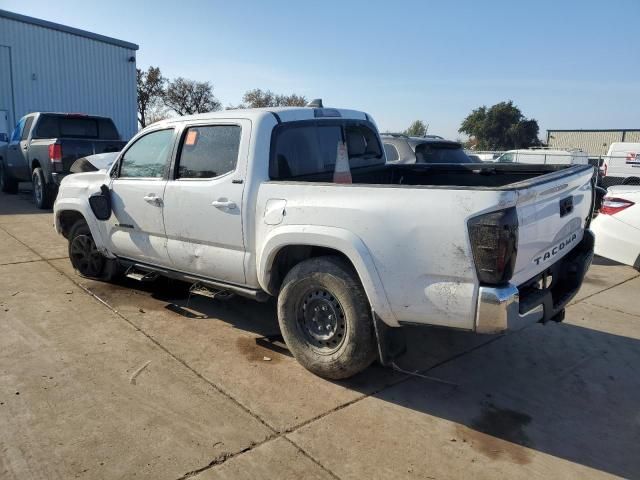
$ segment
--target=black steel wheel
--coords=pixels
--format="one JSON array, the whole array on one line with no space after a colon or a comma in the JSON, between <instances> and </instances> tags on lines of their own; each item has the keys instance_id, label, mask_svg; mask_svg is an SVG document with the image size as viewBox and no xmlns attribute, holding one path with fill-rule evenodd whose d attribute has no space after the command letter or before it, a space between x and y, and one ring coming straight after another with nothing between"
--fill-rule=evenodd
<instances>
[{"instance_id":1,"label":"black steel wheel","mask_svg":"<svg viewBox=\"0 0 640 480\"><path fill-rule=\"evenodd\" d=\"M310 344L321 354L331 354L340 348L345 338L346 324L344 311L338 299L330 292L323 288L312 289L302 297L298 307L298 324L302 333Z\"/></svg>"},{"instance_id":2,"label":"black steel wheel","mask_svg":"<svg viewBox=\"0 0 640 480\"><path fill-rule=\"evenodd\" d=\"M307 259L297 264L286 274L278 298L278 320L283 337L292 354L305 368L322 377L332 379L342 379L350 377L366 369L376 359L377 349L370 305L357 273L348 262L338 256L323 256Z\"/></svg>"}]
</instances>

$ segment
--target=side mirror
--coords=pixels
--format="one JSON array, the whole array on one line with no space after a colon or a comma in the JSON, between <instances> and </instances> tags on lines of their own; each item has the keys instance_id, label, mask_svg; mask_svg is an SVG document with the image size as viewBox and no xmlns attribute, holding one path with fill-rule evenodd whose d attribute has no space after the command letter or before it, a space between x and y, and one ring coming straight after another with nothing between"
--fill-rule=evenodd
<instances>
[{"instance_id":1,"label":"side mirror","mask_svg":"<svg viewBox=\"0 0 640 480\"><path fill-rule=\"evenodd\" d=\"M89 203L92 210L97 219L102 221L107 220L110 218L112 211L110 192L109 188L105 185L102 185L100 188L101 192L94 194L89 197Z\"/></svg>"}]
</instances>

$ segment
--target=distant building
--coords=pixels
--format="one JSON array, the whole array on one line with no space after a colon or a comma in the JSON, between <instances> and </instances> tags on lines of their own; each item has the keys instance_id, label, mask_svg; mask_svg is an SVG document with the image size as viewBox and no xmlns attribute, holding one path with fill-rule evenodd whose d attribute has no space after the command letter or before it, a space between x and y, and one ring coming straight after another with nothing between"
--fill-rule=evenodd
<instances>
[{"instance_id":1,"label":"distant building","mask_svg":"<svg viewBox=\"0 0 640 480\"><path fill-rule=\"evenodd\" d=\"M0 134L10 134L18 120L25 114L36 111L68 112L94 114L112 117L124 140L130 138L137 130L136 53L139 47L135 44L66 26L6 11L0 9Z\"/></svg>"},{"instance_id":2,"label":"distant building","mask_svg":"<svg viewBox=\"0 0 640 480\"><path fill-rule=\"evenodd\" d=\"M606 155L610 144L614 142L640 142L640 129L605 129L601 130L547 130L547 143L549 147L560 149L580 148L591 156L595 156Z\"/></svg>"}]
</instances>

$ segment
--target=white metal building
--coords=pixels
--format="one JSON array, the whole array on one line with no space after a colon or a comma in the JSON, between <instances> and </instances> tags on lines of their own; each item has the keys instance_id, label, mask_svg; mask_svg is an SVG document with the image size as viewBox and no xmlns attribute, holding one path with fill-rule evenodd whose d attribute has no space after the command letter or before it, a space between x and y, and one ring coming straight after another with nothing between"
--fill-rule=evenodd
<instances>
[{"instance_id":1,"label":"white metal building","mask_svg":"<svg viewBox=\"0 0 640 480\"><path fill-rule=\"evenodd\" d=\"M23 115L36 111L71 112L109 116L113 119L123 138L128 140L137 131L136 82L136 52L139 48L135 44L66 26L6 11L0 9L0 133L10 133L17 122Z\"/></svg>"}]
</instances>

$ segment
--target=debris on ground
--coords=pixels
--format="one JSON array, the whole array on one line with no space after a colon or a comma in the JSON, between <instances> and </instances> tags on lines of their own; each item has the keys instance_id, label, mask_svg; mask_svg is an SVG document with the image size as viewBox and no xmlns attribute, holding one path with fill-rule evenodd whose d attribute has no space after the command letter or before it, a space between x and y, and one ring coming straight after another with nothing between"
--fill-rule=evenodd
<instances>
[{"instance_id":1,"label":"debris on ground","mask_svg":"<svg viewBox=\"0 0 640 480\"><path fill-rule=\"evenodd\" d=\"M271 361L272 359L270 357L264 356L263 359L263 361Z\"/></svg>"},{"instance_id":2,"label":"debris on ground","mask_svg":"<svg viewBox=\"0 0 640 480\"><path fill-rule=\"evenodd\" d=\"M130 380L130 384L135 385L136 385L136 378L151 362L152 361L148 361L140 367L131 375Z\"/></svg>"}]
</instances>

